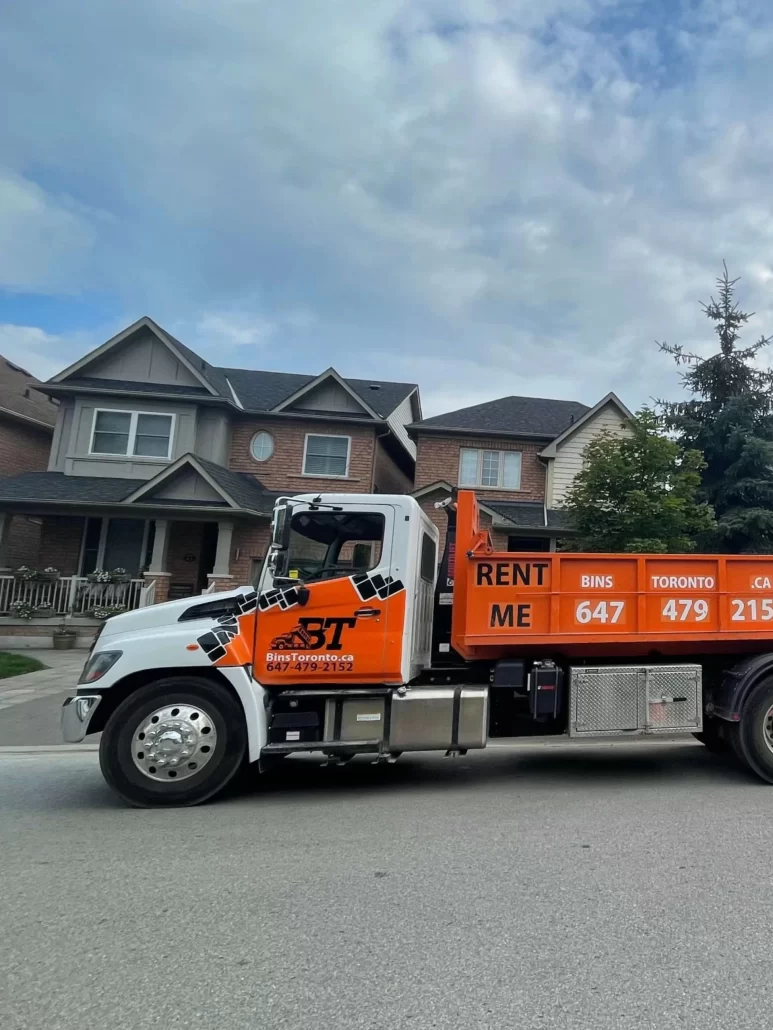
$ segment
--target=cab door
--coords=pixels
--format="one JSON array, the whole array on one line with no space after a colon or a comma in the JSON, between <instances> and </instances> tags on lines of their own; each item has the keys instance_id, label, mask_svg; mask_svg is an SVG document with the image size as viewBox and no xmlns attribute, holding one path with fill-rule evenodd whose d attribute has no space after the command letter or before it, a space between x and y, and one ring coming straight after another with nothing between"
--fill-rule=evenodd
<instances>
[{"instance_id":1,"label":"cab door","mask_svg":"<svg viewBox=\"0 0 773 1030\"><path fill-rule=\"evenodd\" d=\"M258 599L254 675L262 683L368 684L400 681L400 658L405 605L405 585L394 573L395 508L390 505L347 504L336 501L335 509L304 506L294 508L285 577L275 582L269 570L265 572ZM330 536L339 533L331 544Z\"/></svg>"}]
</instances>

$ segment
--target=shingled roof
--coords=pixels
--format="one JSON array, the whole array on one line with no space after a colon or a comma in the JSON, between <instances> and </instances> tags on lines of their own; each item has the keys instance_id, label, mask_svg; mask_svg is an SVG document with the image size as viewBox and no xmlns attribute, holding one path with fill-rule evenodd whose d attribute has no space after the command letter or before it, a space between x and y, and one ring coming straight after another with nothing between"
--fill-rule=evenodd
<instances>
[{"instance_id":1,"label":"shingled roof","mask_svg":"<svg viewBox=\"0 0 773 1030\"><path fill-rule=\"evenodd\" d=\"M219 372L228 379L245 409L264 412L270 411L316 380L318 376L220 367ZM386 418L417 388L416 384L391 382L376 380L342 379L348 387L381 418Z\"/></svg>"},{"instance_id":2,"label":"shingled roof","mask_svg":"<svg viewBox=\"0 0 773 1030\"><path fill-rule=\"evenodd\" d=\"M413 435L425 431L429 432L482 433L499 436L510 435L550 440L563 432L590 410L587 406L579 402L529 397L510 396L427 418L408 427Z\"/></svg>"},{"instance_id":3,"label":"shingled roof","mask_svg":"<svg viewBox=\"0 0 773 1030\"><path fill-rule=\"evenodd\" d=\"M63 393L68 389L94 391L102 389L124 394L155 393L221 401L249 412L268 413L281 406L307 387L324 380L328 374L336 378L370 410L363 410L361 418L369 418L373 412L377 418L386 420L405 399L418 390L417 384L377 380L345 379L332 369L313 375L224 367L212 365L145 315L95 351L85 356L42 386L45 391ZM197 376L201 385L156 384L145 382L120 381L88 376L88 364L111 347L123 344L135 333L148 328L184 361ZM356 413L346 412L347 417L357 417Z\"/></svg>"},{"instance_id":4,"label":"shingled roof","mask_svg":"<svg viewBox=\"0 0 773 1030\"><path fill-rule=\"evenodd\" d=\"M70 476L60 472L25 472L17 476L0 478L0 502L56 504L82 503L88 505L135 503L183 508L194 504L198 507L219 507L217 502L188 500L171 497L157 498L151 494L131 502L132 495L144 488L151 488L156 476L149 480L84 476ZM251 474L232 471L213 462L186 454L178 463L190 458L201 466L209 477L227 494L238 508L270 516L278 493L267 489Z\"/></svg>"},{"instance_id":5,"label":"shingled roof","mask_svg":"<svg viewBox=\"0 0 773 1030\"><path fill-rule=\"evenodd\" d=\"M562 510L544 508L543 504L532 502L520 502L494 501L485 500L485 505L515 528L528 529L548 529L558 532L569 532L573 529L571 519L568 513Z\"/></svg>"},{"instance_id":6,"label":"shingled roof","mask_svg":"<svg viewBox=\"0 0 773 1030\"><path fill-rule=\"evenodd\" d=\"M0 409L6 413L19 416L24 419L29 419L53 428L57 414L57 405L33 388L40 382L27 371L0 355Z\"/></svg>"},{"instance_id":7,"label":"shingled roof","mask_svg":"<svg viewBox=\"0 0 773 1030\"><path fill-rule=\"evenodd\" d=\"M25 472L17 476L0 478L0 501L83 502L104 503L120 502L134 490L138 489L145 481L136 479L81 476L70 476L60 472L41 472Z\"/></svg>"}]
</instances>

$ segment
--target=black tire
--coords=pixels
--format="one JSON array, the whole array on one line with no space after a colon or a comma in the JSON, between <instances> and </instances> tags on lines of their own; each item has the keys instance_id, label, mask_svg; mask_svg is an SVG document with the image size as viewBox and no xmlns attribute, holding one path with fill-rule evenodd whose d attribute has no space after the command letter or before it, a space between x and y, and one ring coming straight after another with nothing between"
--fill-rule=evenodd
<instances>
[{"instance_id":1,"label":"black tire","mask_svg":"<svg viewBox=\"0 0 773 1030\"><path fill-rule=\"evenodd\" d=\"M731 749L731 745L726 735L725 724L722 720L714 719L704 721L704 728L702 732L693 734L696 740L703 744L709 751L715 754L727 754Z\"/></svg>"},{"instance_id":2,"label":"black tire","mask_svg":"<svg viewBox=\"0 0 773 1030\"><path fill-rule=\"evenodd\" d=\"M737 734L735 748L737 754L751 770L765 782L773 784L773 739L768 745L766 731L767 713L773 709L773 679L767 679L754 688L743 706L740 722L737 727Z\"/></svg>"},{"instance_id":3,"label":"black tire","mask_svg":"<svg viewBox=\"0 0 773 1030\"><path fill-rule=\"evenodd\" d=\"M121 798L134 807L192 806L208 800L225 788L242 766L247 751L247 735L243 711L239 702L225 686L214 681L182 676L159 680L139 689L124 700L110 717L102 734L100 745L100 764L103 775L109 785ZM172 780L162 782L152 779L137 768L132 757L132 743L135 731L155 709L174 704L200 707L214 724L217 736L212 757L201 771L180 782Z\"/></svg>"}]
</instances>

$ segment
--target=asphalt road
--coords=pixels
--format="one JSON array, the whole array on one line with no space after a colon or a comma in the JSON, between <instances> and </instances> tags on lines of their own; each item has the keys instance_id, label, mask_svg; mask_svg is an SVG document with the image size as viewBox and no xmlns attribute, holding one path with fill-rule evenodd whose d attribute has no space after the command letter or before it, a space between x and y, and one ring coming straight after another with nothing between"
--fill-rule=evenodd
<instances>
[{"instance_id":1,"label":"asphalt road","mask_svg":"<svg viewBox=\"0 0 773 1030\"><path fill-rule=\"evenodd\" d=\"M94 753L0 754L0 1025L5 1030L200 1028L224 1030L462 1028L597 1030L710 1028L759 1030L769 1020L773 869L770 844L773 792L695 744L629 744L498 750L454 760L422 755L385 768L356 763L346 769L320 769L316 763L293 759L284 776L264 783L250 781L224 800L194 810L138 811L122 807L101 783Z\"/></svg>"}]
</instances>

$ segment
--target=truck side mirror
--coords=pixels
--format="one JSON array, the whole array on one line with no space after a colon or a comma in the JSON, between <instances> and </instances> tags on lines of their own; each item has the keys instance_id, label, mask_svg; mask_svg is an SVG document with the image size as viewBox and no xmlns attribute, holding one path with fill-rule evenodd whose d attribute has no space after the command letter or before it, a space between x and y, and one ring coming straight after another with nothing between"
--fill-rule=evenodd
<instances>
[{"instance_id":1,"label":"truck side mirror","mask_svg":"<svg viewBox=\"0 0 773 1030\"><path fill-rule=\"evenodd\" d=\"M268 555L267 562L273 578L275 580L286 576L288 557L288 550L281 550L274 546Z\"/></svg>"},{"instance_id":2,"label":"truck side mirror","mask_svg":"<svg viewBox=\"0 0 773 1030\"><path fill-rule=\"evenodd\" d=\"M289 547L291 530L292 509L290 505L286 503L275 507L272 529L272 543L277 549L286 551Z\"/></svg>"},{"instance_id":3,"label":"truck side mirror","mask_svg":"<svg viewBox=\"0 0 773 1030\"><path fill-rule=\"evenodd\" d=\"M310 591L306 586L302 585L297 588L296 595L299 606L305 606L308 602L310 598Z\"/></svg>"}]
</instances>

